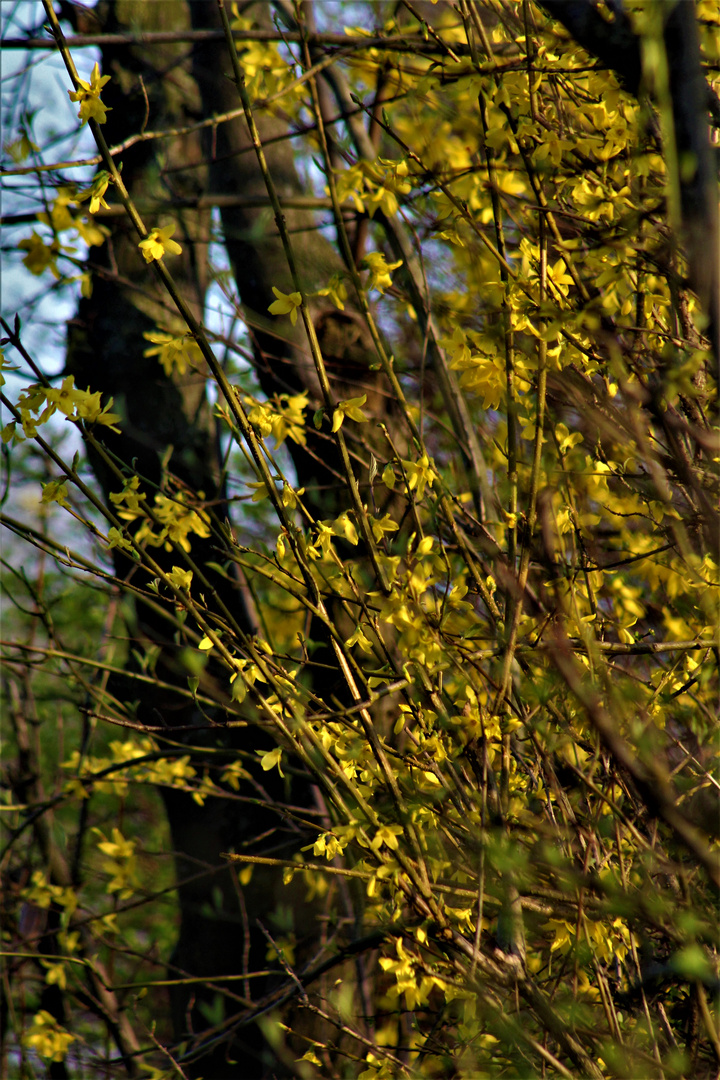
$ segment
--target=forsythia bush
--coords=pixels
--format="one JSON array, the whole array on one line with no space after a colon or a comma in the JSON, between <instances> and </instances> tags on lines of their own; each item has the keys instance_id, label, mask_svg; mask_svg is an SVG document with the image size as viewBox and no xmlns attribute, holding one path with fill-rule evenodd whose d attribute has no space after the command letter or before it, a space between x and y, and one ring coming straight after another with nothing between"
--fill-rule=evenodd
<instances>
[{"instance_id":1,"label":"forsythia bush","mask_svg":"<svg viewBox=\"0 0 720 1080\"><path fill-rule=\"evenodd\" d=\"M664 24L648 4L588 6L637 61L637 80L583 50L557 3L455 3L349 6L358 26L340 28L333 9L280 6L276 26L264 4L223 6L211 33L224 58L222 91L235 97L202 122L196 97L214 74L189 60L198 24L175 19L166 45L112 4L114 22L80 25L106 49L87 80L77 74L83 44L45 3L44 16L69 79L74 121L96 145L62 161L29 104L8 147L8 203L31 196L43 208L14 222L13 257L35 287L64 289L78 305L77 327L117 326L101 347L68 344L68 372L47 365L30 314L3 322L5 768L2 806L7 1067L23 1076L170 1076L533 1077L715 1076L720 1065L717 950L720 475L715 309L697 262L718 245L717 217L694 243L686 193L699 164L684 147ZM691 9L717 145L720 17L706 1ZM221 171L235 156L252 177L243 191L204 177L211 156ZM305 194L297 195L272 154L292 134ZM207 210L245 205L256 216L239 239ZM198 129L208 139L189 194L178 179ZM212 294L189 284L211 241ZM191 935L217 935L219 960L193 954ZM172 123L157 94L196 102ZM95 358L85 386L74 347ZM149 87L143 100L125 49ZM246 146L222 141L235 124Z\"/></svg>"}]
</instances>

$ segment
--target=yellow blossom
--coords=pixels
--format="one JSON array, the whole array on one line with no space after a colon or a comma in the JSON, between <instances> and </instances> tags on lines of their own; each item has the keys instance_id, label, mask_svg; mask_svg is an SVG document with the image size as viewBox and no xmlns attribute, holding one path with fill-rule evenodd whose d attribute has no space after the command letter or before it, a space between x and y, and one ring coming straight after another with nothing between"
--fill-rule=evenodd
<instances>
[{"instance_id":1,"label":"yellow blossom","mask_svg":"<svg viewBox=\"0 0 720 1080\"><path fill-rule=\"evenodd\" d=\"M41 963L46 971L45 980L48 985L56 985L62 990L66 989L67 985L66 967L64 963L60 962L51 962L41 958Z\"/></svg>"},{"instance_id":2,"label":"yellow blossom","mask_svg":"<svg viewBox=\"0 0 720 1080\"><path fill-rule=\"evenodd\" d=\"M173 255L181 254L182 247L170 238L176 230L176 224L172 223L164 227L152 229L146 239L140 241L139 246L147 263L162 259L166 253Z\"/></svg>"},{"instance_id":3,"label":"yellow blossom","mask_svg":"<svg viewBox=\"0 0 720 1080\"><path fill-rule=\"evenodd\" d=\"M360 625L358 625L352 636L347 639L345 643L347 647L358 645L362 651L368 653L372 652L372 643L365 635Z\"/></svg>"},{"instance_id":4,"label":"yellow blossom","mask_svg":"<svg viewBox=\"0 0 720 1080\"><path fill-rule=\"evenodd\" d=\"M74 227L74 219L69 209L70 204L74 201L72 188L64 186L57 189L56 197L53 202L49 213L39 213L36 218L42 223L51 226L55 232L65 231Z\"/></svg>"},{"instance_id":5,"label":"yellow blossom","mask_svg":"<svg viewBox=\"0 0 720 1080\"><path fill-rule=\"evenodd\" d=\"M59 481L51 481L42 485L43 491L41 502L44 504L55 502L66 508L69 508L67 483Z\"/></svg>"},{"instance_id":6,"label":"yellow blossom","mask_svg":"<svg viewBox=\"0 0 720 1080\"><path fill-rule=\"evenodd\" d=\"M78 391L74 387L74 376L67 376L63 381L59 388L49 388L45 389L44 394L46 401L54 406L68 418L73 414L78 395Z\"/></svg>"},{"instance_id":7,"label":"yellow blossom","mask_svg":"<svg viewBox=\"0 0 720 1080\"><path fill-rule=\"evenodd\" d=\"M196 367L202 358L202 354L198 345L190 335L186 334L175 337L167 332L144 332L145 339L153 343L153 347L145 349L143 355L146 357L157 356L167 376L171 376L175 369L179 375L184 375L188 366Z\"/></svg>"},{"instance_id":8,"label":"yellow blossom","mask_svg":"<svg viewBox=\"0 0 720 1080\"><path fill-rule=\"evenodd\" d=\"M89 198L90 201L88 210L90 214L95 214L101 206L102 207L109 210L109 206L105 200L104 196L110 183L112 182L112 178L107 171L101 170L96 176L88 189L76 195L74 201L78 204Z\"/></svg>"},{"instance_id":9,"label":"yellow blossom","mask_svg":"<svg viewBox=\"0 0 720 1080\"><path fill-rule=\"evenodd\" d=\"M388 512L382 519L378 518L371 518L370 523L374 537L377 542L381 541L386 533L397 531L399 527L397 523L392 518Z\"/></svg>"},{"instance_id":10,"label":"yellow blossom","mask_svg":"<svg viewBox=\"0 0 720 1080\"><path fill-rule=\"evenodd\" d=\"M88 424L101 424L118 433L119 429L114 425L121 419L120 414L116 414L110 411L113 403L112 397L103 408L101 404L101 391L91 393L88 388L87 392L78 390L75 405L75 414L76 418L85 420Z\"/></svg>"},{"instance_id":11,"label":"yellow blossom","mask_svg":"<svg viewBox=\"0 0 720 1080\"><path fill-rule=\"evenodd\" d=\"M423 496L426 484L432 487L433 483L438 478L432 466L427 454L423 454L417 463L407 460L402 461L407 476L408 486L411 491L417 488L417 492L419 499Z\"/></svg>"},{"instance_id":12,"label":"yellow blossom","mask_svg":"<svg viewBox=\"0 0 720 1080\"><path fill-rule=\"evenodd\" d=\"M115 527L111 527L108 532L107 541L107 546L109 550L116 547L126 550L132 550L132 545L130 541L124 537L121 531Z\"/></svg>"},{"instance_id":13,"label":"yellow blossom","mask_svg":"<svg viewBox=\"0 0 720 1080\"><path fill-rule=\"evenodd\" d=\"M137 887L136 870L137 857L135 853L136 841L125 838L117 827L112 827L112 839L107 839L98 827L92 831L101 838L97 845L98 850L108 857L102 861L102 869L111 877L105 888L108 894L118 892L120 900L129 898Z\"/></svg>"},{"instance_id":14,"label":"yellow blossom","mask_svg":"<svg viewBox=\"0 0 720 1080\"><path fill-rule=\"evenodd\" d=\"M106 123L106 113L113 110L104 105L100 98L100 93L105 84L110 81L110 76L101 76L99 65L96 61L92 71L90 83L78 78L78 91L67 91L71 101L80 102L79 117L84 125L90 119L94 119L98 124Z\"/></svg>"},{"instance_id":15,"label":"yellow blossom","mask_svg":"<svg viewBox=\"0 0 720 1080\"><path fill-rule=\"evenodd\" d=\"M79 218L75 218L72 226L77 230L80 237L88 246L99 246L103 244L105 239L109 234L109 230L106 226L98 224L91 220L85 221Z\"/></svg>"},{"instance_id":16,"label":"yellow blossom","mask_svg":"<svg viewBox=\"0 0 720 1080\"><path fill-rule=\"evenodd\" d=\"M369 287L376 289L382 294L386 289L391 287L392 283L390 272L398 268L402 265L402 260L388 264L383 254L379 252L371 252L366 255L363 260L370 272Z\"/></svg>"},{"instance_id":17,"label":"yellow blossom","mask_svg":"<svg viewBox=\"0 0 720 1080\"><path fill-rule=\"evenodd\" d=\"M262 480L258 482L247 482L247 486L254 489L251 501L255 502L259 502L269 497L267 486Z\"/></svg>"},{"instance_id":18,"label":"yellow blossom","mask_svg":"<svg viewBox=\"0 0 720 1080\"><path fill-rule=\"evenodd\" d=\"M272 290L277 299L270 305L268 309L271 313L276 315L289 314L293 326L297 321L297 309L302 305L302 295L298 292L293 292L289 294L285 294L275 287Z\"/></svg>"},{"instance_id":19,"label":"yellow blossom","mask_svg":"<svg viewBox=\"0 0 720 1080\"><path fill-rule=\"evenodd\" d=\"M348 296L347 287L341 279L339 274L334 274L330 280L327 287L319 290L315 295L328 297L338 310L344 310L345 306L344 302Z\"/></svg>"},{"instance_id":20,"label":"yellow blossom","mask_svg":"<svg viewBox=\"0 0 720 1080\"><path fill-rule=\"evenodd\" d=\"M276 444L276 448L279 448L287 437L299 445L305 446L306 440L304 425L303 411L308 405L307 390L302 393L295 395L280 395L278 401L279 409L273 419L272 433Z\"/></svg>"},{"instance_id":21,"label":"yellow blossom","mask_svg":"<svg viewBox=\"0 0 720 1080\"><path fill-rule=\"evenodd\" d=\"M187 553L191 550L187 534L192 533L202 538L207 538L210 534L208 517L205 511L193 509L184 505L181 501L159 494L155 496L153 511L156 518L162 527L159 534L154 533L151 521L144 521L135 536L136 543L141 544L145 539L152 546L157 547L164 546L166 551L171 551L173 544L177 544ZM118 516L126 518L126 512L121 512Z\"/></svg>"},{"instance_id":22,"label":"yellow blossom","mask_svg":"<svg viewBox=\"0 0 720 1080\"><path fill-rule=\"evenodd\" d=\"M42 1058L54 1062L62 1062L66 1056L69 1047L76 1037L58 1024L49 1012L42 1010L34 1015L32 1025L23 1035L23 1044L32 1049Z\"/></svg>"},{"instance_id":23,"label":"yellow blossom","mask_svg":"<svg viewBox=\"0 0 720 1080\"><path fill-rule=\"evenodd\" d=\"M102 424L118 432L114 425L121 417L111 412L112 399L102 408L100 392L91 393L90 389L82 390L74 386L74 376L67 376L58 387L44 386L40 384L34 384L22 390L18 403L24 432L27 437L33 437L36 433L36 426L44 423L58 410L71 420L83 420L90 424ZM31 413L40 413L36 418Z\"/></svg>"},{"instance_id":24,"label":"yellow blossom","mask_svg":"<svg viewBox=\"0 0 720 1080\"><path fill-rule=\"evenodd\" d=\"M173 566L172 570L168 575L168 579L175 588L189 590L192 582L193 572L189 571L177 566Z\"/></svg>"},{"instance_id":25,"label":"yellow blossom","mask_svg":"<svg viewBox=\"0 0 720 1080\"><path fill-rule=\"evenodd\" d=\"M21 240L18 245L19 249L28 251L22 262L30 272L36 276L43 274L49 267L56 278L61 277L56 265L56 260L60 252L60 245L56 239L50 244L45 244L39 234L33 230L31 237Z\"/></svg>"},{"instance_id":26,"label":"yellow blossom","mask_svg":"<svg viewBox=\"0 0 720 1080\"><path fill-rule=\"evenodd\" d=\"M126 483L122 492L116 493L110 493L110 500L116 507L125 504L125 508L119 512L119 516L125 520L132 520L142 512L142 508L139 503L146 499L146 494L138 491L140 481L138 476L134 476Z\"/></svg>"},{"instance_id":27,"label":"yellow blossom","mask_svg":"<svg viewBox=\"0 0 720 1080\"><path fill-rule=\"evenodd\" d=\"M358 423L365 423L368 419L362 412L360 406L364 405L368 396L365 394L339 403L333 414L332 433L337 432L341 426L346 416Z\"/></svg>"},{"instance_id":28,"label":"yellow blossom","mask_svg":"<svg viewBox=\"0 0 720 1080\"><path fill-rule=\"evenodd\" d=\"M389 824L380 826L377 831L371 842L371 848L376 852L384 844L394 851L399 847L397 837L404 832L402 825Z\"/></svg>"},{"instance_id":29,"label":"yellow blossom","mask_svg":"<svg viewBox=\"0 0 720 1080\"><path fill-rule=\"evenodd\" d=\"M14 162L20 164L29 157L31 153L39 153L39 147L35 142L31 140L26 130L23 129L21 135L10 143L6 143L3 148Z\"/></svg>"},{"instance_id":30,"label":"yellow blossom","mask_svg":"<svg viewBox=\"0 0 720 1080\"><path fill-rule=\"evenodd\" d=\"M269 752L255 751L261 758L260 764L263 771L268 771L277 766L280 776L284 776L281 766L282 748L277 747Z\"/></svg>"}]
</instances>

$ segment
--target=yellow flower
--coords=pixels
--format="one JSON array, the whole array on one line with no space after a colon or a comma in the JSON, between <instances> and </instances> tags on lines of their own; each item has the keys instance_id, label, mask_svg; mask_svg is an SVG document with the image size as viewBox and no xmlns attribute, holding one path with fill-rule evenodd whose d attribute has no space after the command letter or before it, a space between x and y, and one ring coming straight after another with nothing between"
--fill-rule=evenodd
<instances>
[{"instance_id":1,"label":"yellow flower","mask_svg":"<svg viewBox=\"0 0 720 1080\"><path fill-rule=\"evenodd\" d=\"M38 145L32 141L24 129L21 134L17 139L10 143L5 144L3 148L17 165L21 163L32 153L38 153L39 149Z\"/></svg>"},{"instance_id":2,"label":"yellow flower","mask_svg":"<svg viewBox=\"0 0 720 1080\"><path fill-rule=\"evenodd\" d=\"M438 477L427 454L423 454L417 463L407 460L402 461L407 477L408 486L411 491L417 488L417 493L419 498L423 497L426 484L432 487L434 482Z\"/></svg>"},{"instance_id":3,"label":"yellow flower","mask_svg":"<svg viewBox=\"0 0 720 1080\"><path fill-rule=\"evenodd\" d=\"M133 854L135 847L135 841L125 839L119 829L113 826L112 833L112 840L107 840L99 829L95 831L104 838L97 845L100 851L107 855L117 858L130 858Z\"/></svg>"},{"instance_id":4,"label":"yellow flower","mask_svg":"<svg viewBox=\"0 0 720 1080\"><path fill-rule=\"evenodd\" d=\"M364 394L358 397L339 402L333 414L332 432L335 433L341 426L346 416L358 423L363 423L368 422L368 418L362 413L360 406L365 404L367 396Z\"/></svg>"},{"instance_id":5,"label":"yellow flower","mask_svg":"<svg viewBox=\"0 0 720 1080\"><path fill-rule=\"evenodd\" d=\"M75 403L76 417L84 420L89 424L98 424L107 426L116 433L120 431L114 424L121 419L120 414L116 414L110 411L113 404L112 397L103 408L101 404L101 391L92 393L88 390L84 391L77 390Z\"/></svg>"},{"instance_id":6,"label":"yellow flower","mask_svg":"<svg viewBox=\"0 0 720 1080\"><path fill-rule=\"evenodd\" d=\"M68 491L66 483L59 481L51 481L42 485L43 491L41 502L45 504L47 503L56 502L60 505L67 508L69 505L67 501L68 497Z\"/></svg>"},{"instance_id":7,"label":"yellow flower","mask_svg":"<svg viewBox=\"0 0 720 1080\"><path fill-rule=\"evenodd\" d=\"M126 550L132 550L132 545L129 540L125 538L120 530L115 527L111 527L108 532L107 541L108 550L117 547Z\"/></svg>"},{"instance_id":8,"label":"yellow flower","mask_svg":"<svg viewBox=\"0 0 720 1080\"><path fill-rule=\"evenodd\" d=\"M277 766L280 776L284 776L281 766L282 748L277 747L269 752L255 751L261 758L260 764L263 771L268 771Z\"/></svg>"},{"instance_id":9,"label":"yellow flower","mask_svg":"<svg viewBox=\"0 0 720 1080\"><path fill-rule=\"evenodd\" d=\"M385 467L382 474L382 481L389 490L393 490L396 482L396 477L392 463L388 463Z\"/></svg>"},{"instance_id":10,"label":"yellow flower","mask_svg":"<svg viewBox=\"0 0 720 1080\"><path fill-rule=\"evenodd\" d=\"M362 651L368 653L372 652L372 643L364 633L359 623L355 631L345 642L347 647L358 645Z\"/></svg>"},{"instance_id":11,"label":"yellow flower","mask_svg":"<svg viewBox=\"0 0 720 1080\"><path fill-rule=\"evenodd\" d=\"M46 212L38 214L37 219L42 223L51 226L56 233L73 228L75 223L69 207L74 201L73 190L69 187L60 187L57 191L57 195L51 206L49 216Z\"/></svg>"},{"instance_id":12,"label":"yellow flower","mask_svg":"<svg viewBox=\"0 0 720 1080\"><path fill-rule=\"evenodd\" d=\"M67 417L72 415L81 392L74 388L74 376L70 375L65 378L59 388L48 388L43 391L47 402L53 405Z\"/></svg>"},{"instance_id":13,"label":"yellow flower","mask_svg":"<svg viewBox=\"0 0 720 1080\"><path fill-rule=\"evenodd\" d=\"M139 502L146 500L146 494L139 491L139 476L134 476L126 483L122 492L116 493L110 493L110 500L116 506L120 506L125 502L125 509L118 511L118 515L125 520L132 520L144 511Z\"/></svg>"},{"instance_id":14,"label":"yellow flower","mask_svg":"<svg viewBox=\"0 0 720 1080\"><path fill-rule=\"evenodd\" d=\"M108 186L112 181L110 174L106 171L102 170L97 175L90 186L87 190L76 195L74 200L77 205L87 199L90 199L89 210L89 214L94 214L101 207L109 210L109 206L104 198Z\"/></svg>"},{"instance_id":15,"label":"yellow flower","mask_svg":"<svg viewBox=\"0 0 720 1080\"><path fill-rule=\"evenodd\" d=\"M142 335L149 341L153 343L153 347L145 349L143 355L146 357L157 356L167 376L171 376L176 368L179 375L184 375L189 365L196 368L203 357L199 347L192 337L187 334L175 337L168 333L162 332L146 332Z\"/></svg>"},{"instance_id":16,"label":"yellow flower","mask_svg":"<svg viewBox=\"0 0 720 1080\"><path fill-rule=\"evenodd\" d=\"M105 887L108 894L118 893L120 900L128 899L138 886L136 871L137 859L135 852L136 841L125 838L118 828L112 827L112 839L107 839L99 828L95 828L91 831L102 838L96 847L107 857L102 862L102 869L110 878Z\"/></svg>"},{"instance_id":17,"label":"yellow flower","mask_svg":"<svg viewBox=\"0 0 720 1080\"><path fill-rule=\"evenodd\" d=\"M333 521L328 521L322 522L319 524L329 527L333 535L343 538L353 545L357 545L359 541L358 533L354 524L350 519L346 511Z\"/></svg>"},{"instance_id":18,"label":"yellow flower","mask_svg":"<svg viewBox=\"0 0 720 1080\"><path fill-rule=\"evenodd\" d=\"M370 272L370 276L369 287L377 289L380 293L384 293L385 289L391 287L392 283L390 272L396 269L402 265L402 260L389 264L386 263L384 254L377 252L371 252L366 255L363 260Z\"/></svg>"},{"instance_id":19,"label":"yellow flower","mask_svg":"<svg viewBox=\"0 0 720 1080\"><path fill-rule=\"evenodd\" d=\"M303 447L306 443L303 412L308 405L307 390L302 393L295 395L281 395L278 401L279 410L273 418L272 434L278 449L287 437Z\"/></svg>"},{"instance_id":20,"label":"yellow flower","mask_svg":"<svg viewBox=\"0 0 720 1080\"><path fill-rule=\"evenodd\" d=\"M393 850L397 850L399 846L397 836L402 835L404 831L403 826L391 824L389 825L381 825L378 829L370 845L373 850L377 852L383 843Z\"/></svg>"},{"instance_id":21,"label":"yellow flower","mask_svg":"<svg viewBox=\"0 0 720 1080\"><path fill-rule=\"evenodd\" d=\"M171 551L173 544L179 544L185 552L189 552L191 548L187 533L192 533L203 538L209 537L210 533L208 515L202 510L195 510L185 505L180 501L163 495L155 495L154 514L163 528L159 534L154 533L150 522L146 520L134 536L137 544L146 541L154 547L164 546L166 551ZM127 520L131 520L138 515L129 510L119 512L119 516ZM126 496L122 493L118 496L122 499Z\"/></svg>"},{"instance_id":22,"label":"yellow flower","mask_svg":"<svg viewBox=\"0 0 720 1080\"><path fill-rule=\"evenodd\" d=\"M269 497L269 493L265 482L260 481L258 482L247 482L247 486L254 489L251 501L258 502Z\"/></svg>"},{"instance_id":23,"label":"yellow flower","mask_svg":"<svg viewBox=\"0 0 720 1080\"><path fill-rule=\"evenodd\" d=\"M181 253L182 247L170 238L176 229L176 224L172 223L164 228L154 228L149 234L147 238L142 241L138 245L142 252L146 262L162 259L166 253L176 255Z\"/></svg>"},{"instance_id":24,"label":"yellow flower","mask_svg":"<svg viewBox=\"0 0 720 1080\"><path fill-rule=\"evenodd\" d=\"M81 239L89 246L99 246L103 244L105 239L109 234L109 230L105 225L96 224L91 220L85 221L79 218L73 223Z\"/></svg>"},{"instance_id":25,"label":"yellow flower","mask_svg":"<svg viewBox=\"0 0 720 1080\"><path fill-rule=\"evenodd\" d=\"M391 517L388 512L382 519L376 518L370 518L370 523L375 540L378 542L382 541L386 533L397 531L399 527L395 521Z\"/></svg>"},{"instance_id":26,"label":"yellow flower","mask_svg":"<svg viewBox=\"0 0 720 1080\"><path fill-rule=\"evenodd\" d=\"M71 101L80 102L79 117L84 125L90 119L95 119L99 124L106 123L106 112L113 111L103 104L100 98L100 92L105 84L110 81L110 76L101 76L98 62L96 62L92 70L90 83L78 78L78 91L67 91Z\"/></svg>"},{"instance_id":27,"label":"yellow flower","mask_svg":"<svg viewBox=\"0 0 720 1080\"><path fill-rule=\"evenodd\" d=\"M321 289L314 295L321 296L326 296L330 299L337 309L342 311L345 307L344 302L348 296L347 288L339 274L334 274L327 287Z\"/></svg>"},{"instance_id":28,"label":"yellow flower","mask_svg":"<svg viewBox=\"0 0 720 1080\"><path fill-rule=\"evenodd\" d=\"M44 1009L34 1015L32 1025L23 1035L23 1044L32 1049L42 1058L55 1062L62 1062L66 1056L69 1047L76 1037L56 1022L52 1015Z\"/></svg>"},{"instance_id":29,"label":"yellow flower","mask_svg":"<svg viewBox=\"0 0 720 1080\"><path fill-rule=\"evenodd\" d=\"M193 576L193 572L189 571L177 566L173 566L172 571L167 575L168 579L175 588L188 590L190 589Z\"/></svg>"},{"instance_id":30,"label":"yellow flower","mask_svg":"<svg viewBox=\"0 0 720 1080\"><path fill-rule=\"evenodd\" d=\"M274 286L272 290L277 299L270 305L268 309L274 315L290 314L291 324L295 325L297 321L297 309L302 305L302 295L298 292L294 292L286 295Z\"/></svg>"},{"instance_id":31,"label":"yellow flower","mask_svg":"<svg viewBox=\"0 0 720 1080\"><path fill-rule=\"evenodd\" d=\"M41 237L33 230L31 237L20 241L17 247L28 252L22 262L30 272L36 276L40 276L49 267L55 277L59 278L60 274L56 266L56 260L60 250L60 246L57 240L48 245L44 243Z\"/></svg>"},{"instance_id":32,"label":"yellow flower","mask_svg":"<svg viewBox=\"0 0 720 1080\"><path fill-rule=\"evenodd\" d=\"M51 962L41 958L41 964L46 970L45 980L48 985L56 984L61 990L66 989L67 985L66 968L62 962Z\"/></svg>"}]
</instances>

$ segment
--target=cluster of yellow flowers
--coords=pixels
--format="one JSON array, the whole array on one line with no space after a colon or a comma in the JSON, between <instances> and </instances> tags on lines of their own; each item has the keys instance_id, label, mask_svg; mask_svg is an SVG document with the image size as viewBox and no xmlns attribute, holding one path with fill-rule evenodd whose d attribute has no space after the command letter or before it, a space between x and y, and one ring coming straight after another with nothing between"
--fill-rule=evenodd
<instances>
[{"instance_id":1,"label":"cluster of yellow flowers","mask_svg":"<svg viewBox=\"0 0 720 1080\"><path fill-rule=\"evenodd\" d=\"M56 196L48 212L38 213L37 218L40 223L50 227L53 233L52 240L46 240L35 230L18 244L19 249L26 252L23 263L33 275L39 276L49 269L57 280L62 276L57 266L57 260L60 255L72 256L76 248L60 243L59 234L73 229L88 246L100 246L108 234L108 228L73 214L70 208L87 198L90 198L90 214L96 199L107 205L97 191L106 189L108 181L104 180L99 183L99 176L88 191L77 195L71 186L63 186L57 189ZM90 275L84 274L80 276L83 295L90 295Z\"/></svg>"},{"instance_id":2,"label":"cluster of yellow flowers","mask_svg":"<svg viewBox=\"0 0 720 1080\"><path fill-rule=\"evenodd\" d=\"M154 532L154 522L147 518L135 534L135 542L139 544L145 541L154 547L163 547L170 552L176 543L186 552L191 551L189 533L206 539L210 534L209 517L204 511L187 507L179 497L171 498L158 492L155 497L152 512L160 527L160 533ZM110 494L110 499L118 508L118 517L131 523L146 512L140 504L147 499L145 493L139 492L139 478L135 475L126 484L122 492ZM127 542L115 535L119 530L110 530L113 535L108 537L111 546L129 546ZM187 587L187 578L175 578L174 583L178 586Z\"/></svg>"},{"instance_id":3,"label":"cluster of yellow flowers","mask_svg":"<svg viewBox=\"0 0 720 1080\"><path fill-rule=\"evenodd\" d=\"M408 194L412 189L412 185L407 178L409 174L408 166L405 161L397 162L380 158L375 162L364 161L336 173L335 181L338 197L341 201L350 198L360 213L367 212L371 218L379 207L387 218L394 216L398 209L398 194Z\"/></svg>"},{"instance_id":4,"label":"cluster of yellow flowers","mask_svg":"<svg viewBox=\"0 0 720 1080\"><path fill-rule=\"evenodd\" d=\"M49 420L57 411L74 421L84 421L87 425L101 424L118 433L116 423L121 416L110 411L113 403L111 398L103 407L100 391L82 390L74 386L74 376L70 375L64 379L59 387L32 384L22 390L17 405L22 433L18 427L17 419L10 422L2 429L2 442L7 443L12 439L19 441L37 436L37 428Z\"/></svg>"}]
</instances>

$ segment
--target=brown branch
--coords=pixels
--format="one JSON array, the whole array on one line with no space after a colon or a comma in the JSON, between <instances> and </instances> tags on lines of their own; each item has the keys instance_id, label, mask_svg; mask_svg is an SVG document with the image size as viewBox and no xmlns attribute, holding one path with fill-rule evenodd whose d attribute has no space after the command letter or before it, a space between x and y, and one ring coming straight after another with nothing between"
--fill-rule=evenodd
<instances>
[{"instance_id":1,"label":"brown branch","mask_svg":"<svg viewBox=\"0 0 720 1080\"><path fill-rule=\"evenodd\" d=\"M225 36L223 30L183 30L179 31L148 32L143 34L120 33L68 36L64 39L68 48L120 46L140 45L145 46L170 43L186 43L190 44L223 41ZM408 34L388 37L380 36L371 37L329 33L311 35L311 44L342 47L355 47L363 50L380 47L392 51L426 55L440 53L445 54L446 50L420 36ZM300 33L287 31L282 33L268 30L233 30L232 35L237 41L300 42L304 39ZM11 38L3 41L3 49L56 50L55 40L49 38ZM454 45L454 51L469 55L468 46Z\"/></svg>"}]
</instances>

